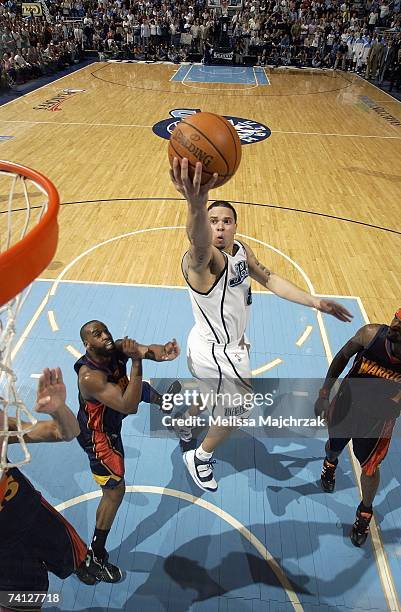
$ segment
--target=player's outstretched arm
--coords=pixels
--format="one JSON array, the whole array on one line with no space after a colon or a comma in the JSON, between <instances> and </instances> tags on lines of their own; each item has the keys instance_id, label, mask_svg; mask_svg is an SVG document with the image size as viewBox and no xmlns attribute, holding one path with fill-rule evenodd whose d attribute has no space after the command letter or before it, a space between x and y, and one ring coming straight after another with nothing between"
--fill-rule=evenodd
<instances>
[{"instance_id":1,"label":"player's outstretched arm","mask_svg":"<svg viewBox=\"0 0 401 612\"><path fill-rule=\"evenodd\" d=\"M123 339L115 341L116 348L127 356L133 359L146 359L156 361L171 361L177 358L180 353L180 348L175 338L163 345L155 344L145 345L138 343L134 340L133 340L126 337Z\"/></svg>"},{"instance_id":2,"label":"player's outstretched arm","mask_svg":"<svg viewBox=\"0 0 401 612\"><path fill-rule=\"evenodd\" d=\"M188 253L188 264L192 269L199 270L207 268L211 261L214 251L212 244L212 233L208 217L206 205L208 200L208 192L213 187L219 175L215 174L205 185L201 185L202 165L200 161L196 165L193 181L189 176L188 171L188 158L183 158L180 165L178 158L174 158L173 167L170 171L171 179L178 192L186 198L188 205L187 222L186 226L190 247Z\"/></svg>"},{"instance_id":3,"label":"player's outstretched arm","mask_svg":"<svg viewBox=\"0 0 401 612\"><path fill-rule=\"evenodd\" d=\"M289 281L272 272L259 262L252 250L248 245L244 245L247 254L249 273L252 278L277 295L290 301L315 308L320 311L329 314L342 321L349 322L353 316L347 309L337 302L330 300L326 300L312 295L301 289Z\"/></svg>"},{"instance_id":4,"label":"player's outstretched arm","mask_svg":"<svg viewBox=\"0 0 401 612\"><path fill-rule=\"evenodd\" d=\"M350 359L369 344L377 332L380 326L376 324L370 324L362 327L357 332L339 351L333 359L330 365L323 385L319 392L319 396L315 404L315 414L322 416L327 413L329 406L329 400L330 392L334 384L346 367Z\"/></svg>"},{"instance_id":5,"label":"player's outstretched arm","mask_svg":"<svg viewBox=\"0 0 401 612\"><path fill-rule=\"evenodd\" d=\"M152 344L144 347L145 351L144 355L144 359L154 360L159 362L164 361L171 361L175 359L179 356L180 352L180 348L175 338L163 345Z\"/></svg>"},{"instance_id":6,"label":"player's outstretched arm","mask_svg":"<svg viewBox=\"0 0 401 612\"><path fill-rule=\"evenodd\" d=\"M36 412L50 415L53 420L40 421L24 436L26 442L31 443L69 441L78 436L80 431L78 422L75 416L66 404L66 390L62 375L60 368L51 369L45 368L39 379L37 393L37 402L35 408ZM17 423L15 418L9 418L9 430L17 430ZM9 442L11 443L18 442L18 438L10 437ZM23 428L25 429L32 426L27 422L23 422Z\"/></svg>"}]
</instances>

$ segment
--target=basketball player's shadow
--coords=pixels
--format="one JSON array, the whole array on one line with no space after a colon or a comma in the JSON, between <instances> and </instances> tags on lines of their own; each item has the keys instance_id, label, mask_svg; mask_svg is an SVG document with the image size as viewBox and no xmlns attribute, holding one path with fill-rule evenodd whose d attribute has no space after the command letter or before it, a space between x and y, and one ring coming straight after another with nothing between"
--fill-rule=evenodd
<instances>
[{"instance_id":1,"label":"basketball player's shadow","mask_svg":"<svg viewBox=\"0 0 401 612\"><path fill-rule=\"evenodd\" d=\"M336 495L331 495L323 491L320 484L320 469L313 475L312 480L298 485L268 485L266 488L266 494L270 502L270 508L273 514L277 516L281 516L285 515L288 505L302 497L317 496L313 498L314 503L320 504L326 507L328 498L330 498L330 507L346 508L345 504L340 504ZM336 472L336 492L345 491L356 487L354 478L348 474L339 466ZM321 465L321 460L317 460L319 469ZM276 498L280 493L279 503L277 503Z\"/></svg>"},{"instance_id":2,"label":"basketball player's shadow","mask_svg":"<svg viewBox=\"0 0 401 612\"><path fill-rule=\"evenodd\" d=\"M307 466L311 461L315 461L317 457L305 457L305 450L308 451L303 440L296 440L300 446L296 452L303 453L302 457L298 456L294 456L294 450L290 453L274 452L270 451L265 444L256 437L242 430L235 431L231 438L226 441L222 447L217 449L215 453L215 457L218 462L223 462L231 466L233 469L231 473L235 473L255 469L272 481L288 481L294 477L294 470L300 470ZM250 486L256 490L263 490L266 484L262 479L258 478L255 480L250 479ZM290 439L286 441L290 445L294 442Z\"/></svg>"},{"instance_id":3,"label":"basketball player's shadow","mask_svg":"<svg viewBox=\"0 0 401 612\"><path fill-rule=\"evenodd\" d=\"M119 546L119 560L122 568L129 567L132 572L149 574L147 578L130 596L124 608L130 610L134 602L141 608L141 598L145 609L152 599L157 601L165 610L171 609L172 603L176 612L186 612L194 603L225 595L238 589L257 584L263 584L275 590L283 588L273 571L266 561L249 551L250 544L244 540L241 545L242 551L230 551L220 559L218 552L232 549L234 539L238 532L230 531L214 536L200 536L187 542L166 557L149 552L136 552L130 535ZM343 530L332 523L315 522L312 529L307 529L308 538L297 538L295 534L305 533L305 523L297 521L280 521L280 531L285 538L290 537L294 543L286 559L284 572L298 596L302 596L304 603L324 602L325 598L338 598L342 593L347 599L347 593L352 592L362 577L375 566L374 556L369 545L364 549L356 549L347 538L344 543L351 556L355 554L355 564L343 567L340 572L330 575L330 567L319 566L324 576L311 575L305 570L305 575L299 573L299 559L308 557L322 547L321 538L343 538ZM265 533L267 527L263 524L253 525L251 531L255 534ZM212 550L216 551L215 566L208 567ZM168 576L174 584L165 583ZM117 612L117 608L107 608L112 612ZM217 545L213 542L213 538L219 538ZM99 611L103 608L91 608L92 611ZM238 550L238 543L234 541L234 545ZM345 565L338 563L337 567ZM293 563L294 571L290 569Z\"/></svg>"},{"instance_id":4,"label":"basketball player's shadow","mask_svg":"<svg viewBox=\"0 0 401 612\"><path fill-rule=\"evenodd\" d=\"M232 467L232 474L244 470L255 469L255 456L261 467L261 471L273 480L278 473L281 480L288 480L293 477L293 473L282 462L288 463L291 467L300 468L304 467L311 459L307 458L292 457L279 453L269 453L265 446L247 433L241 432L241 439L244 443L237 447L238 452L233 453L225 452L226 443L221 451L223 461ZM165 524L167 520L179 511L179 507L189 504L184 498L178 504L176 499L168 495L162 495L157 509L137 526L129 538L133 548L155 533ZM177 489L181 491L189 491L196 497L201 497L205 494L194 484L183 463L181 450L177 444L171 455L173 466L172 476L169 482L162 485L166 488ZM249 477L250 485L256 490L265 491L266 481L260 479L260 485L256 485ZM222 487L231 485L226 481L228 474L226 469L220 480ZM136 504L134 498L130 496L127 503ZM235 441L228 441L227 445L236 444ZM219 478L218 465L215 474ZM274 500L271 500L270 506L274 507ZM220 459L216 452L218 464Z\"/></svg>"},{"instance_id":5,"label":"basketball player's shadow","mask_svg":"<svg viewBox=\"0 0 401 612\"><path fill-rule=\"evenodd\" d=\"M187 542L167 557L147 552L137 552L132 549L130 535L119 547L119 560L122 567L128 566L137 574L143 572L149 574L146 580L130 597L140 608L141 600L149 602L151 598L156 599L167 611L173 604L175 612L183 612L190 609L192 604L227 594L235 590L260 583L281 590L282 586L271 568L264 559L249 551L250 545L245 541L241 542L241 551L229 551L222 559L216 558L212 567L206 568L207 559L210 555L210 550L214 549L218 558L220 551L232 549L233 539L237 549L236 538L240 537L238 532L232 530L215 536L201 536ZM311 594L303 585L308 581L308 576L296 575L292 576L286 571L286 575L297 593ZM213 538L218 538L218 544L212 542ZM264 525L258 525L259 530L264 530ZM126 609L131 609L127 600ZM172 581L167 587L168 577ZM166 599L159 597L166 594Z\"/></svg>"}]
</instances>

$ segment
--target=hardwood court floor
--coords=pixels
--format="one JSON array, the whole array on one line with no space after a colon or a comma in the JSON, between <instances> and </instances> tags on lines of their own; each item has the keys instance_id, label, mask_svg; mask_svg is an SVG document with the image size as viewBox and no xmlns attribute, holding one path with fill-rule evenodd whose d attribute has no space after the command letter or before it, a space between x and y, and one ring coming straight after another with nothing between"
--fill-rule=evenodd
<instances>
[{"instance_id":1,"label":"hardwood court floor","mask_svg":"<svg viewBox=\"0 0 401 612\"><path fill-rule=\"evenodd\" d=\"M214 191L212 197L239 202L239 233L262 241L282 251L292 262L265 246L252 243L262 262L306 289L305 281L292 261L302 267L317 293L360 296L371 321L388 321L400 303L400 276L401 126L390 117L401 120L401 104L354 75L339 72L269 71L270 86L213 83L171 82L177 66L115 63L97 63L50 84L0 108L0 134L14 137L1 143L1 158L34 167L49 176L58 187L63 205L60 215L60 243L55 259L42 276L52 278L85 250L107 239L143 228L185 225L185 208L171 184L168 175L167 142L153 133L152 126L169 116L171 109L199 109L251 120L269 126L271 137L243 147L243 160L235 177L228 184ZM150 284L182 285L179 262L186 245L183 229L160 237L151 232L136 234L100 248L71 267L64 278Z\"/></svg>"}]
</instances>

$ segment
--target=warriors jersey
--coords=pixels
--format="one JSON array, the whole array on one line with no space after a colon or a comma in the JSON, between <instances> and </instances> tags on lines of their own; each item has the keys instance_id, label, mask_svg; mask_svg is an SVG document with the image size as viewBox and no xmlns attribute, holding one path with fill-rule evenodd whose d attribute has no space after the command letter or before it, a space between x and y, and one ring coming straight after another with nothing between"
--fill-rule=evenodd
<instances>
[{"instance_id":1,"label":"warriors jersey","mask_svg":"<svg viewBox=\"0 0 401 612\"><path fill-rule=\"evenodd\" d=\"M10 468L5 471L0 481L0 548L9 544L24 536L26 531L32 524L35 519L36 513L41 509L41 493L37 491L19 469L15 468Z\"/></svg>"},{"instance_id":2,"label":"warriors jersey","mask_svg":"<svg viewBox=\"0 0 401 612\"><path fill-rule=\"evenodd\" d=\"M189 290L195 322L194 330L203 341L224 345L235 343L243 339L249 316L250 305L252 301L246 251L243 245L238 241L234 241L234 255L224 252L225 265L221 273L209 290L204 293L197 291L187 282Z\"/></svg>"},{"instance_id":3,"label":"warriors jersey","mask_svg":"<svg viewBox=\"0 0 401 612\"><path fill-rule=\"evenodd\" d=\"M388 326L382 324L368 346L360 351L356 356L350 371L344 379L336 398L336 402L342 399L356 407L361 414L378 419L396 418L400 415L401 405L401 361L392 354L390 342L387 338Z\"/></svg>"},{"instance_id":4,"label":"warriors jersey","mask_svg":"<svg viewBox=\"0 0 401 612\"><path fill-rule=\"evenodd\" d=\"M119 434L121 431L122 422L126 415L112 409L94 398L84 399L79 390L79 402L80 406L77 417L81 430L81 434L88 430L113 434ZM96 363L86 354L77 361L74 366L75 371L79 375L80 368L84 365L91 369L101 371L105 373L107 377L107 381L119 385L124 394L129 382L126 372L126 364L128 360L127 356L121 352L116 351L108 365Z\"/></svg>"}]
</instances>

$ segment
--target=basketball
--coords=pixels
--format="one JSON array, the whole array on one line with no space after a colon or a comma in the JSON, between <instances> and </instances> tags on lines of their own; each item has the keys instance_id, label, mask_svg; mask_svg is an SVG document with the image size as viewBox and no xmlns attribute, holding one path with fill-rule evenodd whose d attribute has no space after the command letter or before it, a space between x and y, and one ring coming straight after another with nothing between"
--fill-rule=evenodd
<instances>
[{"instance_id":1,"label":"basketball","mask_svg":"<svg viewBox=\"0 0 401 612\"><path fill-rule=\"evenodd\" d=\"M226 183L234 175L238 168L241 160L241 142L235 129L224 117L208 112L200 112L187 117L177 125L173 131L169 143L168 152L171 168L173 164L173 160L175 156L181 161L184 157L188 158L189 177L193 178L196 162L202 162L202 172L201 185L207 183L216 172L219 176L214 188L218 187Z\"/></svg>"}]
</instances>

